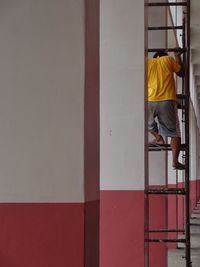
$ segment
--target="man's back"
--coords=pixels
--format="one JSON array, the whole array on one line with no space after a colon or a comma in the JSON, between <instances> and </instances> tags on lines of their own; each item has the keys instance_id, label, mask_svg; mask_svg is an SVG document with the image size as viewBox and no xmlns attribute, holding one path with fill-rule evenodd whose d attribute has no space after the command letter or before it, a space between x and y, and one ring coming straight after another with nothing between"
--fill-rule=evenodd
<instances>
[{"instance_id":1,"label":"man's back","mask_svg":"<svg viewBox=\"0 0 200 267\"><path fill-rule=\"evenodd\" d=\"M171 56L164 56L160 57L154 58L149 58L148 61L148 101L157 101L172 100L176 100L176 96L175 83L173 75L174 72L179 72L181 68L182 67L178 64L176 62Z\"/></svg>"}]
</instances>

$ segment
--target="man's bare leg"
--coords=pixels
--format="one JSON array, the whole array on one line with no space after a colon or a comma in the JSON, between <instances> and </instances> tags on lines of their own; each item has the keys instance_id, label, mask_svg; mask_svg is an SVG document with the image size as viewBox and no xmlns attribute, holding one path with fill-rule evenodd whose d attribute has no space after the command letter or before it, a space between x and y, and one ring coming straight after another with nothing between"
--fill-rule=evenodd
<instances>
[{"instance_id":1,"label":"man's bare leg","mask_svg":"<svg viewBox=\"0 0 200 267\"><path fill-rule=\"evenodd\" d=\"M151 131L151 134L155 137L156 141L157 144L161 145L165 143L164 139L163 138L159 133L155 131Z\"/></svg>"},{"instance_id":2,"label":"man's bare leg","mask_svg":"<svg viewBox=\"0 0 200 267\"><path fill-rule=\"evenodd\" d=\"M173 159L173 167L176 169L183 169L186 167L178 161L179 153L180 153L181 143L181 138L179 137L172 137L171 140L172 157Z\"/></svg>"}]
</instances>

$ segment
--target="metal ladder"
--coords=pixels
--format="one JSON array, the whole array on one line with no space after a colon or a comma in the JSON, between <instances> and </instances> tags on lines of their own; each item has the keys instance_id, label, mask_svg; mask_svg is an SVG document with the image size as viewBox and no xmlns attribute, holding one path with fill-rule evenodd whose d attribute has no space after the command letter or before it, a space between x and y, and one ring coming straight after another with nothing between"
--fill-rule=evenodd
<instances>
[{"instance_id":1,"label":"metal ladder","mask_svg":"<svg viewBox=\"0 0 200 267\"><path fill-rule=\"evenodd\" d=\"M180 51L183 52L183 63L185 67L185 76L183 79L182 94L176 96L180 102L179 108L183 109L182 110L182 118L184 118L184 123L185 143L181 145L181 149L184 153L185 161L185 170L183 171L185 175L184 184L184 188L170 188L166 187L162 188L155 188L153 189L149 187L149 182L148 178L145 178L145 267L152 267L149 264L149 243L157 243L159 242L168 243L172 242L177 243L184 243L185 247L185 259L186 267L192 267L190 245L190 201L189 166L189 110L190 92L189 88L190 78L190 0L186 0L182 2L149 2L146 4L147 8L160 7L168 7L172 6L181 7L185 7L186 12L184 14L183 24L179 26L170 26L148 27L148 31L173 30L182 30L182 48L175 49L173 48L154 48L148 49L148 52L156 52L160 50L164 50L167 52L176 52ZM150 210L149 203L149 199L151 195L180 195L184 196L185 202L184 200L185 225L184 229L149 229L149 214ZM173 239L167 238L149 238L150 233L184 233L186 237ZM165 145L155 146L149 146L147 151L167 151L171 150L170 145L166 144Z\"/></svg>"}]
</instances>

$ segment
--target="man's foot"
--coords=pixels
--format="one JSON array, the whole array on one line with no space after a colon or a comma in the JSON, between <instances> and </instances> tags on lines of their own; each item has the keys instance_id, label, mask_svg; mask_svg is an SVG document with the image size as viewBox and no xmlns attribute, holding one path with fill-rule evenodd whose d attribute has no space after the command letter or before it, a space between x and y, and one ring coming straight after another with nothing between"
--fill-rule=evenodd
<instances>
[{"instance_id":1,"label":"man's foot","mask_svg":"<svg viewBox=\"0 0 200 267\"><path fill-rule=\"evenodd\" d=\"M185 169L185 165L178 162L179 163L177 163L173 165L173 169L178 170L184 170Z\"/></svg>"},{"instance_id":2,"label":"man's foot","mask_svg":"<svg viewBox=\"0 0 200 267\"><path fill-rule=\"evenodd\" d=\"M149 142L149 145L152 145L157 146L165 144L165 142L162 136L161 135L157 135L157 138L152 140L152 141Z\"/></svg>"},{"instance_id":3,"label":"man's foot","mask_svg":"<svg viewBox=\"0 0 200 267\"><path fill-rule=\"evenodd\" d=\"M156 137L156 143L159 145L165 144L165 142L163 138L159 133Z\"/></svg>"}]
</instances>

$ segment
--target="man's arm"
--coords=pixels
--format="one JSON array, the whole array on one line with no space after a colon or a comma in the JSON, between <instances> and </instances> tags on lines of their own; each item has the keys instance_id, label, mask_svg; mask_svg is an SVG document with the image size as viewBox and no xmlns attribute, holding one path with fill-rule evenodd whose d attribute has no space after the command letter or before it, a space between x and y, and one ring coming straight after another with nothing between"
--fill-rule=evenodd
<instances>
[{"instance_id":1,"label":"man's arm","mask_svg":"<svg viewBox=\"0 0 200 267\"><path fill-rule=\"evenodd\" d=\"M180 71L176 73L179 77L183 77L185 74L185 69L182 61L181 56L182 53L180 52L176 52L174 53L176 62L181 66L181 67Z\"/></svg>"}]
</instances>

